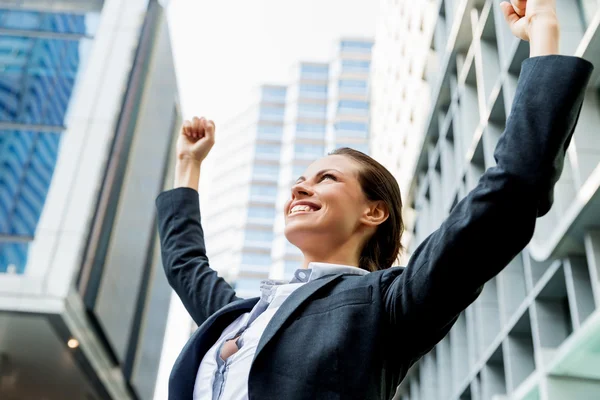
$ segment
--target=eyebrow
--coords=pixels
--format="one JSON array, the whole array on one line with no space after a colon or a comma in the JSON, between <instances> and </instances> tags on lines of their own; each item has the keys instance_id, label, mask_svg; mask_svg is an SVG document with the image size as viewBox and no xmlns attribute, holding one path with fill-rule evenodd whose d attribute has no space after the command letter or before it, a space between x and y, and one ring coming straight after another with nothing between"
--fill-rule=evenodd
<instances>
[{"instance_id":1,"label":"eyebrow","mask_svg":"<svg viewBox=\"0 0 600 400\"><path fill-rule=\"evenodd\" d=\"M333 171L337 172L342 175L341 171L334 169L325 169L320 171L315 175L317 176L321 176L328 172ZM306 180L307 179L303 176L300 176L296 181L296 183L298 183Z\"/></svg>"}]
</instances>

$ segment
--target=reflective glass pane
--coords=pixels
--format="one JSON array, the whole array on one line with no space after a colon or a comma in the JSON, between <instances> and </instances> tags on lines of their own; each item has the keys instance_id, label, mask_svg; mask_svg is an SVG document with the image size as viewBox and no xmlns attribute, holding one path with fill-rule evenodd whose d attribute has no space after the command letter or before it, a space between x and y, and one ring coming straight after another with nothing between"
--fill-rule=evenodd
<instances>
[{"instance_id":1,"label":"reflective glass pane","mask_svg":"<svg viewBox=\"0 0 600 400\"><path fill-rule=\"evenodd\" d=\"M5 29L24 30L28 31L73 34L85 35L90 36L96 33L99 20L99 13L80 14L52 13L24 10L0 10L0 28Z\"/></svg>"}]
</instances>

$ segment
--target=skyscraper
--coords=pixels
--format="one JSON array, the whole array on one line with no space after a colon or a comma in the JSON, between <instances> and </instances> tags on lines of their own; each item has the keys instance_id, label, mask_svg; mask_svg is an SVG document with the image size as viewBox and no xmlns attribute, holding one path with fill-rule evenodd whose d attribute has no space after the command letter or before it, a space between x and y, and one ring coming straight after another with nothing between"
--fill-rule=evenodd
<instances>
[{"instance_id":1,"label":"skyscraper","mask_svg":"<svg viewBox=\"0 0 600 400\"><path fill-rule=\"evenodd\" d=\"M395 398L407 400L477 399L488 400L500 398L556 400L600 398L600 268L600 236L597 223L600 161L597 127L600 123L599 71L600 63L600 10L596 1L576 2L557 0L558 14L561 25L561 53L581 56L591 61L596 67L567 157L563 174L556 187L554 207L549 214L538 220L534 237L526 249L514 258L501 274L486 284L478 300L461 314L450 333L408 373ZM497 2L484 0L424 2L418 7L410 1L383 0L382 4L383 20L388 21L377 34L374 55L375 71L381 73L375 80L373 119L373 148L387 154L388 167L394 169L402 185L405 206L416 211L411 217L408 248L413 249L439 225L450 211L475 185L486 169L495 165L493 150L503 130L512 105L521 63L529 54L528 43L516 39L510 32ZM405 96L401 86L413 84L417 94L429 92L427 102L412 107L401 100ZM384 54L404 54L408 39L416 49L400 62ZM419 128L405 122L408 111L424 123ZM394 71L402 62L414 75ZM394 111L400 115L396 127L392 129ZM419 27L421 41L414 40L415 27Z\"/></svg>"},{"instance_id":2,"label":"skyscraper","mask_svg":"<svg viewBox=\"0 0 600 400\"><path fill-rule=\"evenodd\" d=\"M169 37L162 9L155 0L7 1L0 4L0 333L0 397L4 399L42 398L47 399L152 399L170 293L161 266L154 223L154 198L165 187L176 124L180 124L175 80Z\"/></svg>"},{"instance_id":3,"label":"skyscraper","mask_svg":"<svg viewBox=\"0 0 600 400\"><path fill-rule=\"evenodd\" d=\"M361 38L343 38L336 46L333 59L329 63L301 62L293 67L291 82L286 86L264 85L258 90L255 103L247 111L219 129L219 144L215 149L215 168L209 203L203 210L209 256L213 267L234 284L240 296L253 296L258 293L260 281L268 277L281 279L290 278L294 270L299 267L301 256L298 249L288 242L283 234L283 206L290 193L291 186L311 162L337 147L350 147L368 153L369 95L369 80L372 40Z\"/></svg>"}]
</instances>

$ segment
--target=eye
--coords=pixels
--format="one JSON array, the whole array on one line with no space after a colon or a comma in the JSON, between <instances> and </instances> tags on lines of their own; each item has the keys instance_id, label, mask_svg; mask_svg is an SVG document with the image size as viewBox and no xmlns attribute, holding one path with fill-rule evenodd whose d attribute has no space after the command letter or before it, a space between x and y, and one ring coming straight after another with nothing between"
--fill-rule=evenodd
<instances>
[{"instance_id":1,"label":"eye","mask_svg":"<svg viewBox=\"0 0 600 400\"><path fill-rule=\"evenodd\" d=\"M326 179L330 179L334 181L337 181L337 179L334 175L330 174L323 174L321 177L321 181L325 180Z\"/></svg>"}]
</instances>

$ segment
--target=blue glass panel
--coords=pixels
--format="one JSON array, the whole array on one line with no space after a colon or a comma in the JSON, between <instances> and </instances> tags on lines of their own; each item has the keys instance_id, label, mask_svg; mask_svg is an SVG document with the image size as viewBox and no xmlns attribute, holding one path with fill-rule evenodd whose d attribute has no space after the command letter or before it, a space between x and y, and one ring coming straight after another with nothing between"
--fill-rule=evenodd
<instances>
[{"instance_id":1,"label":"blue glass panel","mask_svg":"<svg viewBox=\"0 0 600 400\"><path fill-rule=\"evenodd\" d=\"M354 60L342 60L341 65L342 63L342 71L347 72L364 73L369 72L370 65L370 61Z\"/></svg>"},{"instance_id":2,"label":"blue glass panel","mask_svg":"<svg viewBox=\"0 0 600 400\"><path fill-rule=\"evenodd\" d=\"M327 112L327 104L318 104L298 103L298 116L306 118L326 118Z\"/></svg>"},{"instance_id":3,"label":"blue glass panel","mask_svg":"<svg viewBox=\"0 0 600 400\"><path fill-rule=\"evenodd\" d=\"M277 193L277 186L253 185L250 189L250 197L253 199L270 199L275 200Z\"/></svg>"},{"instance_id":4,"label":"blue glass panel","mask_svg":"<svg viewBox=\"0 0 600 400\"><path fill-rule=\"evenodd\" d=\"M302 78L307 79L318 79L327 80L329 75L329 65L319 65L303 64L300 69L300 73Z\"/></svg>"},{"instance_id":5,"label":"blue glass panel","mask_svg":"<svg viewBox=\"0 0 600 400\"><path fill-rule=\"evenodd\" d=\"M368 138L368 124L366 123L346 121L340 121L334 125L336 131L336 135L344 137L361 138Z\"/></svg>"},{"instance_id":6,"label":"blue glass panel","mask_svg":"<svg viewBox=\"0 0 600 400\"><path fill-rule=\"evenodd\" d=\"M262 87L262 101L280 102L284 102L286 97L286 92L287 92L286 88Z\"/></svg>"},{"instance_id":7,"label":"blue glass panel","mask_svg":"<svg viewBox=\"0 0 600 400\"><path fill-rule=\"evenodd\" d=\"M63 126L66 113L75 82L75 78L81 61L78 41L66 40L0 36L0 54L5 49L13 47L13 51L8 56L0 58L0 69L4 70L0 77L0 121L7 122Z\"/></svg>"},{"instance_id":8,"label":"blue glass panel","mask_svg":"<svg viewBox=\"0 0 600 400\"><path fill-rule=\"evenodd\" d=\"M249 207L248 210L248 217L252 219L271 219L275 217L275 209L271 207L272 208L260 207Z\"/></svg>"},{"instance_id":9,"label":"blue glass panel","mask_svg":"<svg viewBox=\"0 0 600 400\"><path fill-rule=\"evenodd\" d=\"M56 126L56 132L40 132L28 129L0 131L0 234L7 236L19 236L19 242L0 242L0 272L11 270L23 273L27 260L28 243L22 240L34 236L50 185L58 155L61 134L76 78L89 52L91 41L87 39L65 39L8 35L0 35L0 117L0 121L26 125L30 124ZM0 10L0 29L88 35L95 32L98 14L83 15L9 10Z\"/></svg>"},{"instance_id":10,"label":"blue glass panel","mask_svg":"<svg viewBox=\"0 0 600 400\"><path fill-rule=\"evenodd\" d=\"M327 98L327 93L328 87L325 85L300 85L299 89L299 93L300 97L311 98Z\"/></svg>"},{"instance_id":11,"label":"blue glass panel","mask_svg":"<svg viewBox=\"0 0 600 400\"><path fill-rule=\"evenodd\" d=\"M0 10L0 28L41 32L65 33L70 34L91 35L95 34L98 25L99 13L90 13L86 15L76 14L54 13L50 13L34 11L14 10Z\"/></svg>"},{"instance_id":12,"label":"blue glass panel","mask_svg":"<svg viewBox=\"0 0 600 400\"><path fill-rule=\"evenodd\" d=\"M339 80L339 92L347 94L366 94L368 90L368 85L367 81L363 80Z\"/></svg>"},{"instance_id":13,"label":"blue glass panel","mask_svg":"<svg viewBox=\"0 0 600 400\"><path fill-rule=\"evenodd\" d=\"M294 152L296 157L306 159L316 159L323 156L326 148L322 145L308 144L301 144L297 143L294 147Z\"/></svg>"},{"instance_id":14,"label":"blue glass panel","mask_svg":"<svg viewBox=\"0 0 600 400\"><path fill-rule=\"evenodd\" d=\"M245 232L245 242L260 242L269 243L269 244L273 241L274 235L273 231L269 230L247 229Z\"/></svg>"},{"instance_id":15,"label":"blue glass panel","mask_svg":"<svg viewBox=\"0 0 600 400\"><path fill-rule=\"evenodd\" d=\"M262 179L267 178L277 180L279 173L279 166L275 165L255 164L253 168L253 178L258 179Z\"/></svg>"},{"instance_id":16,"label":"blue glass panel","mask_svg":"<svg viewBox=\"0 0 600 400\"><path fill-rule=\"evenodd\" d=\"M43 133L24 131L0 131L0 234L26 236L33 236L37 225L50 184L57 157L61 135L56 133Z\"/></svg>"},{"instance_id":17,"label":"blue glass panel","mask_svg":"<svg viewBox=\"0 0 600 400\"><path fill-rule=\"evenodd\" d=\"M14 268L13 272L20 274L24 272L27 259L27 255L29 246L29 243L17 242L19 243L4 242L0 242L0 273L4 273L8 271L9 267Z\"/></svg>"},{"instance_id":18,"label":"blue glass panel","mask_svg":"<svg viewBox=\"0 0 600 400\"><path fill-rule=\"evenodd\" d=\"M282 121L284 117L285 111L285 107L274 107L262 106L260 109L260 119L270 121Z\"/></svg>"},{"instance_id":19,"label":"blue glass panel","mask_svg":"<svg viewBox=\"0 0 600 400\"><path fill-rule=\"evenodd\" d=\"M280 154L281 146L277 144L270 144L258 143L256 146L256 155L260 157L265 156L271 159L277 158Z\"/></svg>"},{"instance_id":20,"label":"blue glass panel","mask_svg":"<svg viewBox=\"0 0 600 400\"><path fill-rule=\"evenodd\" d=\"M373 45L373 43L364 42L346 41L342 41L340 46L341 50L341 51L345 51L363 53L370 53Z\"/></svg>"}]
</instances>

